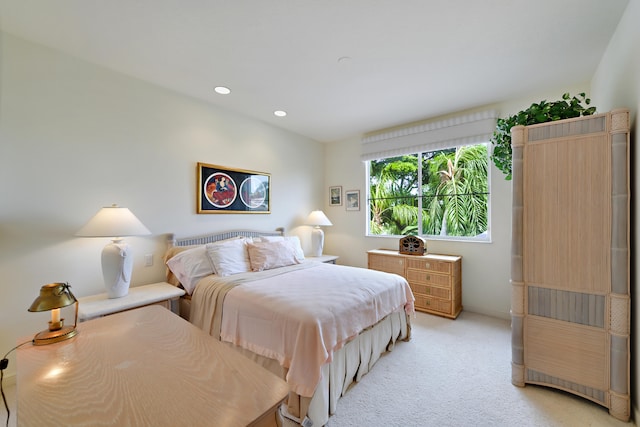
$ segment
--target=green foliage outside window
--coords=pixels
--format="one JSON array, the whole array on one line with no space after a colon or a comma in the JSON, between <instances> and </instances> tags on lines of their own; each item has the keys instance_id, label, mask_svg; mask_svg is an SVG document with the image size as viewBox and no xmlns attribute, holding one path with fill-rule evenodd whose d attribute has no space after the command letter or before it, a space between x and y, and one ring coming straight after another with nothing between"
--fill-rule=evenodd
<instances>
[{"instance_id":1,"label":"green foliage outside window","mask_svg":"<svg viewBox=\"0 0 640 427\"><path fill-rule=\"evenodd\" d=\"M474 237L487 231L488 219L488 153L486 143L433 152L402 156L378 160L370 162L370 197L369 202L370 224L370 235L405 235L409 234Z\"/></svg>"}]
</instances>

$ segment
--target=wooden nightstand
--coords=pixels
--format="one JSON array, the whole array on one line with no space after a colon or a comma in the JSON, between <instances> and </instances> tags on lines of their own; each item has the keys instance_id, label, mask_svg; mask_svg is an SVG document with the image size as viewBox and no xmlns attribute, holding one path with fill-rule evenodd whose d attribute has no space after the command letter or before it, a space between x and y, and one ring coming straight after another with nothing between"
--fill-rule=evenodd
<instances>
[{"instance_id":1,"label":"wooden nightstand","mask_svg":"<svg viewBox=\"0 0 640 427\"><path fill-rule=\"evenodd\" d=\"M330 255L326 255L324 254L318 257L313 256L309 256L305 257L305 260L322 262L325 263L336 264L336 262L339 257L340 256Z\"/></svg>"},{"instance_id":2,"label":"wooden nightstand","mask_svg":"<svg viewBox=\"0 0 640 427\"><path fill-rule=\"evenodd\" d=\"M106 293L79 298L78 315L79 321L84 321L132 309L154 304L161 305L177 314L178 312L178 300L180 296L184 295L185 291L182 289L165 282L161 282L147 285L131 287L128 294L125 297L109 299Z\"/></svg>"}]
</instances>

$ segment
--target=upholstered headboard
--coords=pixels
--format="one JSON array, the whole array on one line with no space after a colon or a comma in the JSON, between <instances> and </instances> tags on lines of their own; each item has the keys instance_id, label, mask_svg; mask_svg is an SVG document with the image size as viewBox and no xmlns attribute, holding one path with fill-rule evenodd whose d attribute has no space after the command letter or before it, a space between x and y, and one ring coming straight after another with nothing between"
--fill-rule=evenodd
<instances>
[{"instance_id":1,"label":"upholstered headboard","mask_svg":"<svg viewBox=\"0 0 640 427\"><path fill-rule=\"evenodd\" d=\"M174 234L168 234L168 247L179 247L205 244L227 239L239 236L246 237L273 236L284 236L285 231L284 227L279 227L272 231L244 230L235 230L219 232L192 237L182 238L176 239Z\"/></svg>"}]
</instances>

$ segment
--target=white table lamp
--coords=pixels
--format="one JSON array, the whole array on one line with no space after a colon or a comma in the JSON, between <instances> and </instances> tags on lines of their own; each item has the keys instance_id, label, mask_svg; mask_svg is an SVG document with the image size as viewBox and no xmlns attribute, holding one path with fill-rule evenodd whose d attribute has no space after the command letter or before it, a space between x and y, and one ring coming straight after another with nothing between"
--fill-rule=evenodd
<instances>
[{"instance_id":1,"label":"white table lamp","mask_svg":"<svg viewBox=\"0 0 640 427\"><path fill-rule=\"evenodd\" d=\"M323 251L324 239L324 231L319 227L324 226L332 226L331 222L321 210L315 210L310 213L305 223L314 227L312 231L312 237L311 244L312 242L311 256L317 257L322 256Z\"/></svg>"},{"instance_id":2,"label":"white table lamp","mask_svg":"<svg viewBox=\"0 0 640 427\"><path fill-rule=\"evenodd\" d=\"M77 232L75 236L90 237L107 237L112 238L112 242L106 245L102 252L102 269L105 287L109 298L119 298L128 294L133 266L133 259L129 245L122 241L123 236L149 235L151 233L135 216L129 209L115 205L104 207Z\"/></svg>"}]
</instances>

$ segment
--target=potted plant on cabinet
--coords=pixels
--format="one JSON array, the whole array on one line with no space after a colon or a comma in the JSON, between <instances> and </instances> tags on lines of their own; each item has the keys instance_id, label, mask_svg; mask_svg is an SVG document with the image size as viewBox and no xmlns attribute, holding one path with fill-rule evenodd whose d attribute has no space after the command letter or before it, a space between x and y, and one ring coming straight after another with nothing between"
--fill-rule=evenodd
<instances>
[{"instance_id":1,"label":"potted plant on cabinet","mask_svg":"<svg viewBox=\"0 0 640 427\"><path fill-rule=\"evenodd\" d=\"M505 118L499 118L496 124L496 128L490 141L493 146L493 152L491 158L497 168L503 172L506 180L511 180L512 170L511 127L518 125L529 125L583 116L592 115L596 111L596 107L587 107L591 102L584 92L572 97L569 93L564 93L561 100L550 102L543 100L538 103L534 103L526 109Z\"/></svg>"}]
</instances>

